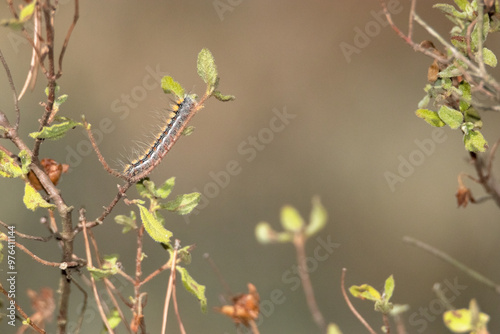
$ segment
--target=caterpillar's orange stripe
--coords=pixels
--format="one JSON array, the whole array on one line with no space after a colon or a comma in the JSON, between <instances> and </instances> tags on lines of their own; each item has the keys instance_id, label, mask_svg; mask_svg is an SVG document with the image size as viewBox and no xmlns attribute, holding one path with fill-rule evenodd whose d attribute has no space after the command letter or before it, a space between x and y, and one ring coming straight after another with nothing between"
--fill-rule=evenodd
<instances>
[{"instance_id":1,"label":"caterpillar's orange stripe","mask_svg":"<svg viewBox=\"0 0 500 334\"><path fill-rule=\"evenodd\" d=\"M179 100L173 108L173 110L169 116L165 126L151 146L142 156L125 167L124 175L131 180L138 180L146 176L152 171L152 170L161 160L167 153L175 142L180 136L188 121L195 106L196 102L191 96L185 94L184 98Z\"/></svg>"}]
</instances>

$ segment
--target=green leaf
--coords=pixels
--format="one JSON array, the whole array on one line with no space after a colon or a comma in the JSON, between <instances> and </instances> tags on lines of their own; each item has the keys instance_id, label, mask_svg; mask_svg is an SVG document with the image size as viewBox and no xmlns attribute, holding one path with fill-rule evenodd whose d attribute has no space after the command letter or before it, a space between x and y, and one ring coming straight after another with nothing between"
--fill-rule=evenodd
<instances>
[{"instance_id":1,"label":"green leaf","mask_svg":"<svg viewBox=\"0 0 500 334\"><path fill-rule=\"evenodd\" d=\"M156 196L160 198L165 199L169 196L174 187L175 183L175 177L170 177L172 178L167 179L162 186L159 187L155 192Z\"/></svg>"},{"instance_id":2,"label":"green leaf","mask_svg":"<svg viewBox=\"0 0 500 334\"><path fill-rule=\"evenodd\" d=\"M121 318L119 312L115 309L113 309L107 316L108 323L112 329L115 329L121 322ZM104 330L100 333L104 334L108 333L107 330L108 329L102 329Z\"/></svg>"},{"instance_id":3,"label":"green leaf","mask_svg":"<svg viewBox=\"0 0 500 334\"><path fill-rule=\"evenodd\" d=\"M175 94L178 98L183 98L185 95L185 91L183 87L170 76L164 76L161 80L161 86L163 90L166 94L171 94L171 93Z\"/></svg>"},{"instance_id":4,"label":"green leaf","mask_svg":"<svg viewBox=\"0 0 500 334\"><path fill-rule=\"evenodd\" d=\"M199 300L201 309L203 313L207 313L207 300L205 296L205 286L198 283L193 279L185 268L176 265L176 269L181 275L183 284L186 290L195 296Z\"/></svg>"},{"instance_id":5,"label":"green leaf","mask_svg":"<svg viewBox=\"0 0 500 334\"><path fill-rule=\"evenodd\" d=\"M479 319L478 324L473 324L473 321L471 311L468 309L461 309L446 311L443 315L443 319L444 323L452 332L457 333L463 333L473 331L477 329L482 327L484 328L489 321L489 316L484 313L479 313Z\"/></svg>"},{"instance_id":6,"label":"green leaf","mask_svg":"<svg viewBox=\"0 0 500 334\"><path fill-rule=\"evenodd\" d=\"M167 210L178 213L180 215L185 215L190 213L198 204L201 198L201 194L196 192L194 193L186 194L182 195L178 195L175 200L170 201L165 204L160 205L160 207Z\"/></svg>"},{"instance_id":7,"label":"green leaf","mask_svg":"<svg viewBox=\"0 0 500 334\"><path fill-rule=\"evenodd\" d=\"M156 219L156 217L143 206L136 203L140 210L140 214L142 222L147 232L151 237L151 238L157 242L163 243L171 247L170 243L170 239L173 234L162 226L161 222Z\"/></svg>"},{"instance_id":8,"label":"green leaf","mask_svg":"<svg viewBox=\"0 0 500 334\"><path fill-rule=\"evenodd\" d=\"M292 206L287 205L282 208L281 213L281 224L285 230L293 233L301 231L305 227L305 223L299 212Z\"/></svg>"},{"instance_id":9,"label":"green leaf","mask_svg":"<svg viewBox=\"0 0 500 334\"><path fill-rule=\"evenodd\" d=\"M462 69L457 67L455 64L451 64L445 69L438 73L438 75L442 78L449 78L456 77L461 75L463 71Z\"/></svg>"},{"instance_id":10,"label":"green leaf","mask_svg":"<svg viewBox=\"0 0 500 334\"><path fill-rule=\"evenodd\" d=\"M23 201L26 207L30 210L35 211L39 207L43 208L54 209L57 207L55 205L51 204L44 200L42 196L28 183L26 183L25 186L25 191L23 199Z\"/></svg>"},{"instance_id":11,"label":"green leaf","mask_svg":"<svg viewBox=\"0 0 500 334\"><path fill-rule=\"evenodd\" d=\"M430 101L430 98L429 94L427 94L419 101L418 106L419 109L423 109L427 107Z\"/></svg>"},{"instance_id":12,"label":"green leaf","mask_svg":"<svg viewBox=\"0 0 500 334\"><path fill-rule=\"evenodd\" d=\"M215 63L214 57L208 49L203 48L198 55L197 68L198 74L208 86L208 87L212 89L216 88L216 86L218 79L218 75Z\"/></svg>"},{"instance_id":13,"label":"green leaf","mask_svg":"<svg viewBox=\"0 0 500 334\"><path fill-rule=\"evenodd\" d=\"M19 154L18 157L21 162L21 171L23 174L23 175L28 173L30 170L31 161L31 157L27 151L26 150L22 150Z\"/></svg>"},{"instance_id":14,"label":"green leaf","mask_svg":"<svg viewBox=\"0 0 500 334\"><path fill-rule=\"evenodd\" d=\"M188 136L192 134L195 128L194 126L188 126L183 130L182 135L184 136Z\"/></svg>"},{"instance_id":15,"label":"green leaf","mask_svg":"<svg viewBox=\"0 0 500 334\"><path fill-rule=\"evenodd\" d=\"M460 126L463 122L463 115L461 112L444 105L439 109L438 114L441 120L443 120L450 128L455 129L459 128Z\"/></svg>"},{"instance_id":16,"label":"green leaf","mask_svg":"<svg viewBox=\"0 0 500 334\"><path fill-rule=\"evenodd\" d=\"M164 199L169 196L175 184L175 177L172 177L166 180L164 184L158 188L155 187L155 183L147 178L136 184L136 188L140 196L145 198L154 199L160 198Z\"/></svg>"},{"instance_id":17,"label":"green leaf","mask_svg":"<svg viewBox=\"0 0 500 334\"><path fill-rule=\"evenodd\" d=\"M454 0L454 1L459 8L463 11L465 11L468 6L470 6L468 0Z\"/></svg>"},{"instance_id":18,"label":"green leaf","mask_svg":"<svg viewBox=\"0 0 500 334\"><path fill-rule=\"evenodd\" d=\"M327 334L342 334L341 330L339 328L336 324L332 323L331 322L328 326L327 330Z\"/></svg>"},{"instance_id":19,"label":"green leaf","mask_svg":"<svg viewBox=\"0 0 500 334\"><path fill-rule=\"evenodd\" d=\"M392 297L395 286L395 282L392 274L385 282L384 293L384 301L388 302L390 299Z\"/></svg>"},{"instance_id":20,"label":"green leaf","mask_svg":"<svg viewBox=\"0 0 500 334\"><path fill-rule=\"evenodd\" d=\"M440 10L444 13L450 15L454 17L463 19L467 17L466 16L465 13L462 13L456 10L454 6L447 4L437 4L433 5L433 8L436 8Z\"/></svg>"},{"instance_id":21,"label":"green leaf","mask_svg":"<svg viewBox=\"0 0 500 334\"><path fill-rule=\"evenodd\" d=\"M110 254L103 257L104 262L102 266L102 268L87 268L88 270L94 278L94 279L99 280L114 275L119 272L119 268L117 264L118 259L118 255L116 254Z\"/></svg>"},{"instance_id":22,"label":"green leaf","mask_svg":"<svg viewBox=\"0 0 500 334\"><path fill-rule=\"evenodd\" d=\"M441 127L445 125L445 124L439 117L437 112L429 110L430 109L418 109L416 112L417 117L424 119L426 122L432 126L437 127Z\"/></svg>"},{"instance_id":23,"label":"green leaf","mask_svg":"<svg viewBox=\"0 0 500 334\"><path fill-rule=\"evenodd\" d=\"M495 54L490 50L484 47L483 50L483 59L485 64L488 65L493 68L497 66L497 58ZM476 53L476 62L479 55L480 54Z\"/></svg>"},{"instance_id":24,"label":"green leaf","mask_svg":"<svg viewBox=\"0 0 500 334\"><path fill-rule=\"evenodd\" d=\"M28 173L30 164L31 164L31 160L27 152L23 150L19 154L19 158L21 161L21 166L17 163L15 159L11 158L8 154L0 150L0 176L4 177L15 178L21 177Z\"/></svg>"},{"instance_id":25,"label":"green leaf","mask_svg":"<svg viewBox=\"0 0 500 334\"><path fill-rule=\"evenodd\" d=\"M3 26L11 28L13 30L22 30L23 26L24 26L24 22L21 22L20 20L13 18L11 19L4 19L0 20L0 25Z\"/></svg>"},{"instance_id":26,"label":"green leaf","mask_svg":"<svg viewBox=\"0 0 500 334\"><path fill-rule=\"evenodd\" d=\"M322 205L319 197L314 197L312 201L313 206L311 211L309 223L306 227L305 232L306 236L309 237L317 233L325 227L328 217L327 211Z\"/></svg>"},{"instance_id":27,"label":"green leaf","mask_svg":"<svg viewBox=\"0 0 500 334\"><path fill-rule=\"evenodd\" d=\"M119 215L114 218L114 219L117 224L122 225L123 225L122 233L124 234L130 231L130 230L134 230L137 229L136 218L135 212L131 210L130 215L131 216Z\"/></svg>"},{"instance_id":28,"label":"green leaf","mask_svg":"<svg viewBox=\"0 0 500 334\"><path fill-rule=\"evenodd\" d=\"M464 136L464 141L465 147L468 151L475 152L484 152L488 146L487 142L479 130L471 130L466 134Z\"/></svg>"},{"instance_id":29,"label":"green leaf","mask_svg":"<svg viewBox=\"0 0 500 334\"><path fill-rule=\"evenodd\" d=\"M231 95L224 95L219 91L214 91L214 93L212 95L218 100L224 102L231 101L235 100L235 96Z\"/></svg>"},{"instance_id":30,"label":"green leaf","mask_svg":"<svg viewBox=\"0 0 500 334\"><path fill-rule=\"evenodd\" d=\"M56 95L60 90L60 86L56 84L54 91ZM49 89L48 85L45 89L45 93L48 98L49 95Z\"/></svg>"},{"instance_id":31,"label":"green leaf","mask_svg":"<svg viewBox=\"0 0 500 334\"><path fill-rule=\"evenodd\" d=\"M465 115L464 120L466 123L469 122L473 124L473 128L481 128L483 124L482 123L481 118L479 114L474 108L470 107L465 111Z\"/></svg>"},{"instance_id":32,"label":"green leaf","mask_svg":"<svg viewBox=\"0 0 500 334\"><path fill-rule=\"evenodd\" d=\"M21 11L19 15L19 21L24 22L25 22L30 19L34 11L36 1L32 1L31 3L24 7Z\"/></svg>"},{"instance_id":33,"label":"green leaf","mask_svg":"<svg viewBox=\"0 0 500 334\"><path fill-rule=\"evenodd\" d=\"M68 95L65 94L60 96L54 101L53 110L56 112L60 111L59 110L60 105L61 105L67 100L68 96Z\"/></svg>"},{"instance_id":34,"label":"green leaf","mask_svg":"<svg viewBox=\"0 0 500 334\"><path fill-rule=\"evenodd\" d=\"M190 250L194 247L191 245L189 245L182 248L177 251L177 258L181 260L182 263L189 264L191 263L191 255ZM172 249L168 249L168 250L172 257L174 252Z\"/></svg>"},{"instance_id":35,"label":"green leaf","mask_svg":"<svg viewBox=\"0 0 500 334\"><path fill-rule=\"evenodd\" d=\"M58 117L55 119L61 123L46 127L42 128L41 132L36 132L30 133L30 137L37 139L45 139L56 140L61 138L65 135L67 131L76 127L77 126L83 126L83 124L79 122L76 122L65 117Z\"/></svg>"},{"instance_id":36,"label":"green leaf","mask_svg":"<svg viewBox=\"0 0 500 334\"><path fill-rule=\"evenodd\" d=\"M263 244L266 244L276 242L276 231L273 230L269 223L265 222L262 222L258 223L255 230L255 234L257 241Z\"/></svg>"},{"instance_id":37,"label":"green leaf","mask_svg":"<svg viewBox=\"0 0 500 334\"><path fill-rule=\"evenodd\" d=\"M367 299L373 301L380 301L381 299L380 293L375 289L371 286L367 284L364 284L360 286L351 286L349 289L350 292L355 298L359 298L363 300Z\"/></svg>"},{"instance_id":38,"label":"green leaf","mask_svg":"<svg viewBox=\"0 0 500 334\"><path fill-rule=\"evenodd\" d=\"M287 231L279 233L272 229L272 227L266 222L261 222L256 226L255 233L257 241L263 244L278 243L285 243L293 241L294 236L294 232L289 232Z\"/></svg>"}]
</instances>

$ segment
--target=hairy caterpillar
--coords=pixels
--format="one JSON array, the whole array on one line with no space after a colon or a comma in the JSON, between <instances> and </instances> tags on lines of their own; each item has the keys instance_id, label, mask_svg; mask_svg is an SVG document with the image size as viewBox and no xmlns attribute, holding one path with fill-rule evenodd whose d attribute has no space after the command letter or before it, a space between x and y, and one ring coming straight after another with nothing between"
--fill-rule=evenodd
<instances>
[{"instance_id":1,"label":"hairy caterpillar","mask_svg":"<svg viewBox=\"0 0 500 334\"><path fill-rule=\"evenodd\" d=\"M146 176L161 162L162 158L166 155L173 145L181 135L187 124L187 123L195 111L196 104L196 100L189 95L185 95L184 97L179 99L173 107L166 122L166 125L158 135L156 140L152 144L150 148L140 157L125 167L124 174L129 180L134 181L140 180Z\"/></svg>"}]
</instances>

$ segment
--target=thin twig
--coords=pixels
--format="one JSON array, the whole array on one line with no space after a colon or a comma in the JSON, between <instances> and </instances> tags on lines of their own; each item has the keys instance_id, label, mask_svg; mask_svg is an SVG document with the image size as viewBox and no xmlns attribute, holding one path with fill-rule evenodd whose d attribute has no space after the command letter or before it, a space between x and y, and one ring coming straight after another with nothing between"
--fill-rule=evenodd
<instances>
[{"instance_id":1,"label":"thin twig","mask_svg":"<svg viewBox=\"0 0 500 334\"><path fill-rule=\"evenodd\" d=\"M382 314L384 326L385 332L386 334L390 334L390 325L389 320L387 314L384 313Z\"/></svg>"},{"instance_id":2,"label":"thin twig","mask_svg":"<svg viewBox=\"0 0 500 334\"><path fill-rule=\"evenodd\" d=\"M118 186L118 192L117 194L112 201L108 206L104 208L104 212L95 220L91 222L87 222L87 228L90 229L98 225L102 224L105 218L110 214L112 210L122 198L126 196L126 192L130 187L133 183L127 182L122 186ZM80 223L73 231L74 236L75 235L81 231L82 231L82 227Z\"/></svg>"},{"instance_id":3,"label":"thin twig","mask_svg":"<svg viewBox=\"0 0 500 334\"><path fill-rule=\"evenodd\" d=\"M70 268L74 268L80 266L80 263L76 261L62 262L53 262L44 260L34 254L30 251L24 246L16 241L15 243L17 248L21 249L23 251L36 261L44 265L63 269Z\"/></svg>"},{"instance_id":4,"label":"thin twig","mask_svg":"<svg viewBox=\"0 0 500 334\"><path fill-rule=\"evenodd\" d=\"M92 133L90 124L84 119L83 123L86 131L88 135L92 146L97 155L100 162L105 170L112 175L116 177L121 178L126 180L127 178L121 173L111 168L107 163L104 158L99 149Z\"/></svg>"},{"instance_id":5,"label":"thin twig","mask_svg":"<svg viewBox=\"0 0 500 334\"><path fill-rule=\"evenodd\" d=\"M146 278L137 284L140 286L141 286L148 282L156 276L163 271L167 269L172 268L172 261L171 259L166 262L166 263L146 277Z\"/></svg>"},{"instance_id":6,"label":"thin twig","mask_svg":"<svg viewBox=\"0 0 500 334\"><path fill-rule=\"evenodd\" d=\"M428 252L433 255L450 264L462 271L466 274L492 289L497 293L500 294L500 286L491 280L457 260L442 251L416 239L411 237L405 236L403 239L404 242L411 244Z\"/></svg>"},{"instance_id":7,"label":"thin twig","mask_svg":"<svg viewBox=\"0 0 500 334\"><path fill-rule=\"evenodd\" d=\"M75 0L75 10L74 14L73 21L67 33L60 53L58 66L59 64L59 69L57 74L57 78L59 78L62 74L62 66L63 60L66 50L68 44L72 33L74 29L79 18L79 0Z\"/></svg>"},{"instance_id":8,"label":"thin twig","mask_svg":"<svg viewBox=\"0 0 500 334\"><path fill-rule=\"evenodd\" d=\"M326 333L327 329L325 321L323 316L317 304L314 294L314 292L307 269L307 260L305 250L305 242L306 238L304 233L301 231L296 233L294 237L294 244L297 253L298 271L302 284L306 298L307 303L310 311L316 324L320 329L322 333Z\"/></svg>"},{"instance_id":9,"label":"thin twig","mask_svg":"<svg viewBox=\"0 0 500 334\"><path fill-rule=\"evenodd\" d=\"M133 306L134 314L134 318L141 323L144 321L142 312L141 301L139 297L141 294L140 288L141 286L140 284L142 273L143 244L144 226L145 225L141 225L137 230L137 237L136 264L135 273L134 288L135 302Z\"/></svg>"},{"instance_id":10,"label":"thin twig","mask_svg":"<svg viewBox=\"0 0 500 334\"><path fill-rule=\"evenodd\" d=\"M181 319L176 296L176 290L174 287L173 291L172 296L175 313L179 324L179 327L181 334L186 334L186 332ZM174 283L172 284L175 284L175 275L174 278Z\"/></svg>"},{"instance_id":11,"label":"thin twig","mask_svg":"<svg viewBox=\"0 0 500 334\"><path fill-rule=\"evenodd\" d=\"M78 334L80 331L82 326L85 313L87 305L88 296L86 291L75 281L77 280L73 280L72 282L80 291L83 295L83 303L77 323L77 327L74 332L76 334Z\"/></svg>"},{"instance_id":12,"label":"thin twig","mask_svg":"<svg viewBox=\"0 0 500 334\"><path fill-rule=\"evenodd\" d=\"M345 289L345 276L347 269L343 267L341 278L341 290L345 300L349 307L351 311L365 327L372 334L377 334L364 318L359 314L350 301Z\"/></svg>"},{"instance_id":13,"label":"thin twig","mask_svg":"<svg viewBox=\"0 0 500 334\"><path fill-rule=\"evenodd\" d=\"M1 61L7 76L12 93L13 94L14 104L16 115L16 123L14 127L14 131L17 132L18 126L19 128L20 116L19 101L11 73L7 63L0 48L0 61Z\"/></svg>"},{"instance_id":14,"label":"thin twig","mask_svg":"<svg viewBox=\"0 0 500 334\"><path fill-rule=\"evenodd\" d=\"M167 291L165 299L163 317L162 325L162 329L161 333L164 334L166 333L166 329L168 313L169 303L171 298L172 290L176 287L174 287L176 267L178 249L180 248L180 244L179 240L176 239L173 253L171 261L172 261L172 265L171 272L168 284Z\"/></svg>"},{"instance_id":15,"label":"thin twig","mask_svg":"<svg viewBox=\"0 0 500 334\"><path fill-rule=\"evenodd\" d=\"M92 288L96 302L101 318L105 325L109 333L114 333L114 332L108 321L101 302L94 277L91 274L90 276ZM93 268L92 259L89 242L87 234L86 226L85 211L84 209L80 209L80 221L83 228L83 233L84 237L86 254L87 258L88 268Z\"/></svg>"},{"instance_id":16,"label":"thin twig","mask_svg":"<svg viewBox=\"0 0 500 334\"><path fill-rule=\"evenodd\" d=\"M260 333L258 329L258 327L255 321L256 320L251 319L249 322L253 334L258 334Z\"/></svg>"},{"instance_id":17,"label":"thin twig","mask_svg":"<svg viewBox=\"0 0 500 334\"><path fill-rule=\"evenodd\" d=\"M33 240L38 241L46 242L50 240L53 236L51 235L47 237L43 237L35 236L28 235L20 232L16 230L15 229L14 232L18 237L25 239ZM4 226L5 228L9 228L10 225L9 225L4 222L0 220L0 225Z\"/></svg>"}]
</instances>

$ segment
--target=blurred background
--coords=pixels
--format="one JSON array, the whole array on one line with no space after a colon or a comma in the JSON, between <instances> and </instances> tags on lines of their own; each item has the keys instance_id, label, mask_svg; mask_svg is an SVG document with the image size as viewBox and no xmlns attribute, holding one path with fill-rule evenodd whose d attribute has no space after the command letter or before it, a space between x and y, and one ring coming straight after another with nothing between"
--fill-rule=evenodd
<instances>
[{"instance_id":1,"label":"blurred background","mask_svg":"<svg viewBox=\"0 0 500 334\"><path fill-rule=\"evenodd\" d=\"M401 241L404 236L413 236L446 252L495 281L499 281L499 212L493 201L458 209L455 196L459 172L473 172L459 132L445 129L436 142L432 127L414 115L425 88L430 59L413 51L384 23L378 1L290 1L283 3L264 1L84 1L64 61L60 92L70 95L58 114L77 119L83 114L100 134L99 145L104 157L116 167L137 147L135 141L146 142L161 123L161 115L173 100L162 92L158 79L169 74L191 92L201 96L206 88L196 71L196 57L201 48L211 49L217 63L222 93L236 95L236 101L223 103L212 98L194 119L195 133L180 140L150 178L158 184L175 175L174 195L198 191L205 195L196 212L187 217L166 213L166 225L184 245L196 244L189 273L208 290L209 314L201 314L198 302L179 285L178 295L181 315L188 333L236 333L232 320L213 311L225 290L202 254L209 253L234 293L246 292L247 281L255 284L263 302L260 333L317 333L302 290L294 283L295 249L289 244L260 246L253 233L257 222L266 221L280 231L279 215L282 206L289 203L309 218L312 196L319 195L330 216L327 227L307 243L311 278L319 306L328 322L336 322L344 333L363 333L364 329L348 308L340 293L341 268L348 268L346 286L368 283L381 290L385 279L393 273L397 285L392 302L411 305L404 318L408 333L446 332L441 315L443 310L431 288L436 283L442 283L456 308L467 307L473 297L491 318L489 332L500 332L499 301L493 291L427 253ZM80 207L86 207L89 220L97 218L114 197L120 181L105 172L89 146L86 134L77 127L62 140L43 143L41 155L72 166L59 185L66 203L75 207L74 220ZM29 212L22 204L23 187L19 180L0 179L2 194L1 220L32 236L49 234L39 222L44 211ZM125 270L133 275L136 243L133 233L123 235L111 217L136 209L120 203L103 225L94 230L102 254L119 253ZM57 288L59 270L43 268L18 250L17 301L30 311L26 289ZM3 28L0 35L1 47L19 91L29 68L30 47L17 33ZM159 333L168 276L166 272L147 284L146 322L148 333ZM28 133L37 130L45 81L40 76L36 88L21 100L21 135L29 143ZM452 26L429 2L418 2L419 15L445 37ZM166 262L167 254L146 235L144 276ZM56 38L60 47L73 16L73 2L61 1L56 18ZM34 252L49 261L59 261L61 255L55 243L22 242ZM370 301L353 300L355 307L378 330L383 322ZM15 117L4 70L0 71L1 108L13 122ZM85 333L96 333L103 328L92 297L84 321ZM408 1L393 0L394 21L406 32L409 7ZM484 133L491 146L498 138L498 115L486 112ZM399 175L398 167L412 156L424 157L397 182L389 183L386 175ZM314 249L329 242L336 245L324 260L314 259ZM73 288L71 321L76 321L83 296ZM422 154L417 142L435 143L429 154ZM179 333L173 312L169 319L168 333ZM416 26L415 42L430 38L422 29ZM84 258L83 238L77 237L76 252ZM487 46L498 53L498 37L493 36ZM132 286L117 282L126 297L132 293ZM274 290L284 294L279 304L270 300ZM482 190L468 181L476 198L484 196ZM0 10L2 19L10 17L6 5ZM138 198L135 189L129 189L128 198ZM55 332L55 320L48 325L48 332ZM1 322L0 332L13 330ZM227 174L234 164L240 167L231 175ZM12 144L2 141L2 145L14 151Z\"/></svg>"}]
</instances>

